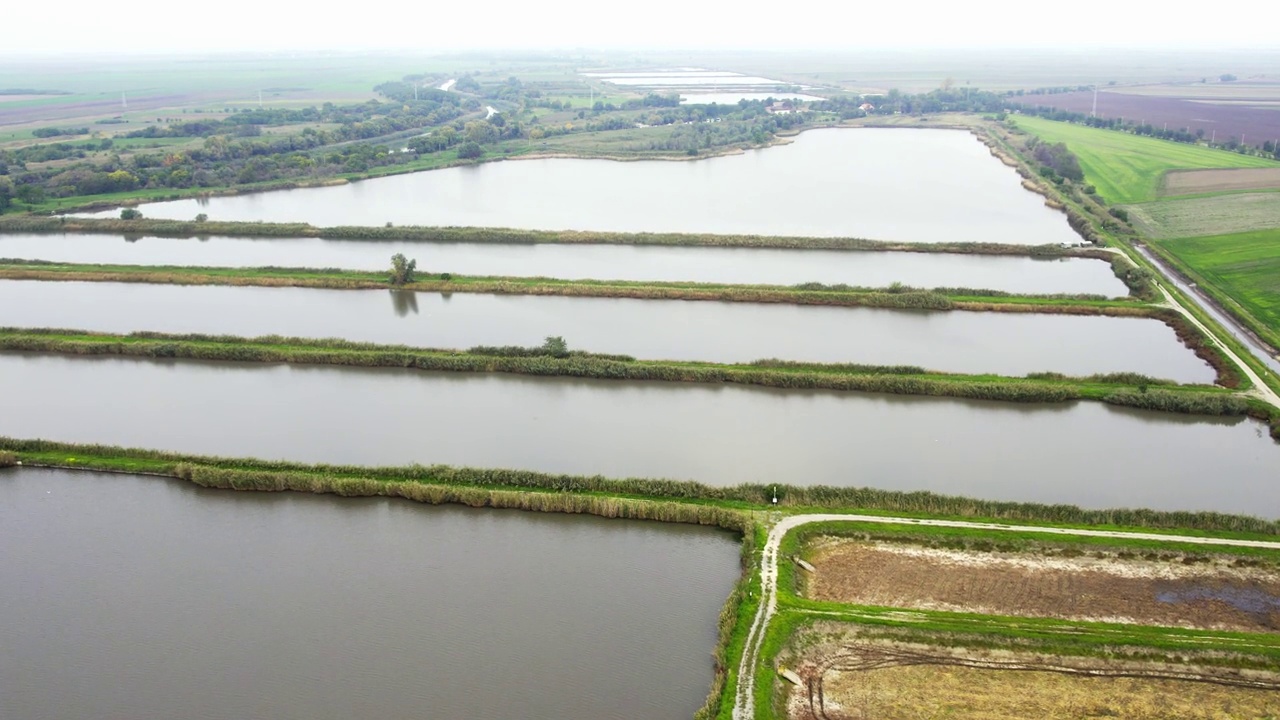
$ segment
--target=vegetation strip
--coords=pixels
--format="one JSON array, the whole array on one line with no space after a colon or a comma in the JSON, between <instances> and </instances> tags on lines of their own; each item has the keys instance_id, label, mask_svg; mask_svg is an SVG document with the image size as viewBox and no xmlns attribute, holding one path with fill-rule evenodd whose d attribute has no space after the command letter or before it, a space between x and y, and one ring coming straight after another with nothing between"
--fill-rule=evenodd
<instances>
[{"instance_id":1,"label":"vegetation strip","mask_svg":"<svg viewBox=\"0 0 1280 720\"><path fill-rule=\"evenodd\" d=\"M996 243L921 243L881 241L860 238L699 234L691 233L633 233L594 231L548 231L505 228L402 226L348 226L318 227L303 223L276 223L217 221L196 222L138 218L133 220L60 216L0 215L0 233L98 233L186 238L209 236L280 238L300 238L315 237L326 239L384 241L396 240L435 243L532 244L588 244L688 246L813 250L877 251L997 255L1035 257L1078 257L1109 259L1109 255L1098 250L1065 248L1055 244L1015 245Z\"/></svg>"},{"instance_id":2,"label":"vegetation strip","mask_svg":"<svg viewBox=\"0 0 1280 720\"><path fill-rule=\"evenodd\" d=\"M456 467L441 465L397 467L346 466L239 458L223 458L141 449L0 437L0 451L27 465L42 465L178 476L180 467L228 470L241 488L271 490L285 476L359 480L366 489L390 482L540 493L593 495L714 506L728 512L775 510L801 513L823 509L861 512L863 516L839 516L828 519L878 521L867 513L886 513L902 518L925 518L988 523L1014 531L1019 523L1073 530L1081 527L1130 532L1190 532L1237 541L1273 541L1280 536L1280 521L1212 512L1160 511L1130 508L1091 510L1074 506L994 501L936 494L862 488L746 483L730 487L710 486L691 481L564 475L517 470Z\"/></svg>"},{"instance_id":3,"label":"vegetation strip","mask_svg":"<svg viewBox=\"0 0 1280 720\"><path fill-rule=\"evenodd\" d=\"M570 280L541 277L464 276L449 273L427 274L410 267L408 274L308 268L231 268L70 264L35 260L0 259L0 278L20 280L118 282L190 285L217 285L312 288L346 290L393 288L429 292L446 292L742 302L894 308L928 310L967 310L1088 314L1091 308L1110 308L1114 314L1123 314L1136 303L1129 300L1107 300L1105 296L1085 294L1017 295L1002 291L973 288L917 288L898 284L879 288L811 283L790 286L708 283L671 281Z\"/></svg>"},{"instance_id":4,"label":"vegetation strip","mask_svg":"<svg viewBox=\"0 0 1280 720\"><path fill-rule=\"evenodd\" d=\"M498 507L713 525L743 533L742 560L747 571L762 566L764 527L755 522L754 512L780 507L790 510L821 506L870 508L896 512L929 513L1012 522L1068 522L1186 530L1191 526L1252 541L1280 536L1280 522L1211 513L1175 513L1138 510L1086 511L1070 507L978 501L932 495L857 489L767 487L746 484L733 488L712 488L688 482L565 476L520 471L421 466L394 468L337 466L208 457L110 447L0 438L0 468L18 464L151 474L184 479L206 487L262 491L295 491L356 496L402 497L419 502L464 504L474 507ZM751 667L750 675L773 676L770 664L740 665L749 643L749 619L757 616L763 597L760 578L753 571L743 577L722 608L718 624L719 640L713 655L716 665L711 693L696 718L727 717L737 705L728 689L742 687L741 667ZM801 616L790 612L771 625L763 649L753 658L773 658ZM935 625L953 626L956 621L940 613ZM883 519L869 516L838 516L873 522ZM889 612L882 621L888 625L901 624ZM755 684L757 691L770 692L772 686ZM978 617L969 627L982 627L985 621ZM1016 531L1016 527L1000 524L993 528ZM768 504L774 492L779 498L778 505ZM1177 544L1185 539L1172 535L1167 538ZM1047 526L1022 531L1047 532Z\"/></svg>"},{"instance_id":5,"label":"vegetation strip","mask_svg":"<svg viewBox=\"0 0 1280 720\"><path fill-rule=\"evenodd\" d=\"M179 335L145 332L122 335L55 329L0 328L0 351L272 363L316 364L361 367L392 367L445 372L490 372L637 381L728 383L778 388L872 392L1015 402L1062 402L1085 399L1166 412L1228 416L1250 415L1270 422L1274 419L1268 405L1253 405L1243 396L1207 386L1187 386L1134 373L1115 373L1078 377L1042 372L1022 378L934 373L918 367L807 363L765 359L743 364L721 364L689 361L637 360L628 356L570 352L560 338L550 338L542 347L477 347L462 351L269 336L249 339L229 336Z\"/></svg>"}]
</instances>

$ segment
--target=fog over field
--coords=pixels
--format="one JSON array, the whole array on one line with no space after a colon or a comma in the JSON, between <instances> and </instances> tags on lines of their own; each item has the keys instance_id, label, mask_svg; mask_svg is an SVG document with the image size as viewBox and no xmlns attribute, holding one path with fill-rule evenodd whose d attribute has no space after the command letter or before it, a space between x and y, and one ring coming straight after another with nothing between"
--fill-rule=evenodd
<instances>
[{"instance_id":1,"label":"fog over field","mask_svg":"<svg viewBox=\"0 0 1280 720\"><path fill-rule=\"evenodd\" d=\"M131 3L127 13L82 0L60 4L56 32L8 33L0 55L102 52L117 54L164 51L342 49L390 49L434 52L464 48L672 48L782 50L806 49L1060 47L1069 55L1101 48L1251 48L1272 46L1274 24L1261 21L1271 5L1255 0L1233 4L1231 14L1238 22L1209 22L1191 13L1152 12L1148 5L1082 0L1052 12L1051 22L1028 11L1027 5L1006 0L984 4L980 12L965 4L939 2L860 5L853 13L847 4L810 0L787 5L785 30L764 15L718 4L653 0L616 23L601 4L576 0L558 3L552 13L543 5L501 0L487 5L482 19L471 5L434 4L411 8L384 0L362 3L357 11L334 14L301 14L294 5L230 0L219 4L216 12L200 13L197 23L178 30L172 4L149 0ZM4 11L8 27L45 27L49 21L46 7L18 2Z\"/></svg>"}]
</instances>

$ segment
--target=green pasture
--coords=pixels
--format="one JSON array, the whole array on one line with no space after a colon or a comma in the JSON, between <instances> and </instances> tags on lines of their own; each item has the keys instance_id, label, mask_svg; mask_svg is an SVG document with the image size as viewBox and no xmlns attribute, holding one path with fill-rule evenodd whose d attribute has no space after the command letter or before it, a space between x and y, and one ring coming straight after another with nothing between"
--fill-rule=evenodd
<instances>
[{"instance_id":1,"label":"green pasture","mask_svg":"<svg viewBox=\"0 0 1280 720\"><path fill-rule=\"evenodd\" d=\"M1278 164L1271 160L1203 147L1027 116L1018 116L1017 125L1047 142L1063 142L1078 157L1087 181L1095 186L1099 195L1115 205L1155 201L1165 173L1171 170L1255 167L1274 167Z\"/></svg>"},{"instance_id":2,"label":"green pasture","mask_svg":"<svg viewBox=\"0 0 1280 720\"><path fill-rule=\"evenodd\" d=\"M1209 290L1215 289L1232 298L1246 311L1275 334L1280 337L1280 228L1250 232L1186 238L1163 241L1159 244L1190 269Z\"/></svg>"}]
</instances>

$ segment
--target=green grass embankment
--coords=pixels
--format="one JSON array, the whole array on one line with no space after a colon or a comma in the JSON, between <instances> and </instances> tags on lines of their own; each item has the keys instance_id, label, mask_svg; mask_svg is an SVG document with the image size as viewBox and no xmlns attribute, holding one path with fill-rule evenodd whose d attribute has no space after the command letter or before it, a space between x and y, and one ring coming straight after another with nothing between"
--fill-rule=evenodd
<instances>
[{"instance_id":1,"label":"green grass embankment","mask_svg":"<svg viewBox=\"0 0 1280 720\"><path fill-rule=\"evenodd\" d=\"M1084 527L1233 537L1241 539L1274 540L1280 537L1280 521L1212 512L1160 511L1128 508L1091 510L1073 506L993 501L930 493L858 488L747 483L719 488L691 481L563 475L518 470L416 465L404 467L347 466L204 456L161 451L0 437L0 452L9 452L25 464L160 475L201 481L211 486L268 491L290 489L351 495L399 495L412 485L478 492L474 495L438 495L450 502L483 505L488 491L538 494L550 498L530 502L529 509L555 507L555 496L601 497L619 500L647 500L665 503L661 520L706 524L739 523L754 513L850 512L1061 527ZM630 512L621 503L616 512ZM770 503L776 491L778 504Z\"/></svg>"},{"instance_id":2,"label":"green grass embankment","mask_svg":"<svg viewBox=\"0 0 1280 720\"><path fill-rule=\"evenodd\" d=\"M1148 305L1133 298L1117 300L1098 299L1093 296L1018 296L991 290L960 288L917 289L904 286L869 288L811 283L793 286L740 285L676 282L573 280L534 278L481 277L421 274L414 282L398 286L391 285L389 274L325 269L157 267L145 266L84 265L9 260L0 262L0 279L17 280L131 282L189 285L216 285L317 288L350 290L395 288L414 291L641 299L768 303L932 311L973 311L1158 318L1174 329L1181 341L1218 372L1218 384L1233 388L1240 384L1240 373L1199 330L1172 311Z\"/></svg>"},{"instance_id":3,"label":"green grass embankment","mask_svg":"<svg viewBox=\"0 0 1280 720\"><path fill-rule=\"evenodd\" d=\"M789 286L660 281L574 280L540 277L466 276L418 272L413 282L395 286L388 273L312 268L231 268L71 264L32 260L4 259L0 261L0 280L87 281L190 285L218 285L310 288L343 290L392 289L434 292L717 301L937 310L975 310L1090 314L1096 309L1123 314L1140 304L1131 299L1110 299L1095 295L1016 295L1002 291L977 288L917 288L899 285L878 288L810 283Z\"/></svg>"},{"instance_id":4,"label":"green grass embankment","mask_svg":"<svg viewBox=\"0 0 1280 720\"><path fill-rule=\"evenodd\" d=\"M85 218L20 215L0 215L0 233L98 233L186 238L208 236L282 238L317 238L341 240L404 241L452 243L529 244L599 244L872 251L1002 255L1032 257L1087 257L1107 259L1106 255L1095 250L1063 248L1057 245L1016 245L996 243L917 243L884 241L843 237L796 237L681 233L634 233L583 231L548 231L501 228L401 226L386 227L366 226L319 227L303 223L204 222L151 219Z\"/></svg>"},{"instance_id":5,"label":"green grass embankment","mask_svg":"<svg viewBox=\"0 0 1280 720\"><path fill-rule=\"evenodd\" d=\"M1249 405L1241 395L1209 386L1182 385L1133 373L1114 373L1075 378L1056 373L1036 373L1019 378L996 375L971 375L931 372L919 367L805 363L767 359L741 364L636 359L624 356L575 353L559 356L538 348L474 348L464 351L381 345L334 340L267 337L250 339L226 336L178 335L144 332L122 335L53 329L0 328L0 351L40 352L76 355L191 359L195 360L406 368L427 371L504 373L634 381L726 383L778 388L868 392L1027 403L1052 403L1086 399L1168 412L1233 416L1249 414Z\"/></svg>"}]
</instances>

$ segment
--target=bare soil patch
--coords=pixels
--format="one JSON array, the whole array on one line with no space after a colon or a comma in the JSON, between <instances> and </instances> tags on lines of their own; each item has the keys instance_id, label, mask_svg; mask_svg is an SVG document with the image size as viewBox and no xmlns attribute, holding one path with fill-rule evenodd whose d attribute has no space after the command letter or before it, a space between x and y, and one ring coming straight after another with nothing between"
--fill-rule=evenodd
<instances>
[{"instance_id":1,"label":"bare soil patch","mask_svg":"<svg viewBox=\"0 0 1280 720\"><path fill-rule=\"evenodd\" d=\"M1280 167L1274 168L1249 168L1172 171L1165 175L1163 190L1164 195L1179 195L1240 190L1271 189L1280 188Z\"/></svg>"},{"instance_id":2,"label":"bare soil patch","mask_svg":"<svg viewBox=\"0 0 1280 720\"><path fill-rule=\"evenodd\" d=\"M809 558L817 572L805 574L806 594L814 599L866 605L1173 626L1215 630L1274 631L1280 628L1280 573L1267 569L1232 567L1226 559L1193 564L1164 560L1047 556L1024 552L1007 553L935 549L918 545L832 538L814 545Z\"/></svg>"},{"instance_id":3,"label":"bare soil patch","mask_svg":"<svg viewBox=\"0 0 1280 720\"><path fill-rule=\"evenodd\" d=\"M1133 720L1163 720L1169 718L1273 718L1277 701L1273 674L1199 675L1196 668L1119 660L1083 660L1000 653L964 652L919 646L856 640L841 644L823 644L807 651L796 668L804 684L789 687L788 716L797 720L886 720L946 717L951 719L992 720L1039 718L1047 720L1074 720L1091 717L1121 717Z\"/></svg>"}]
</instances>

